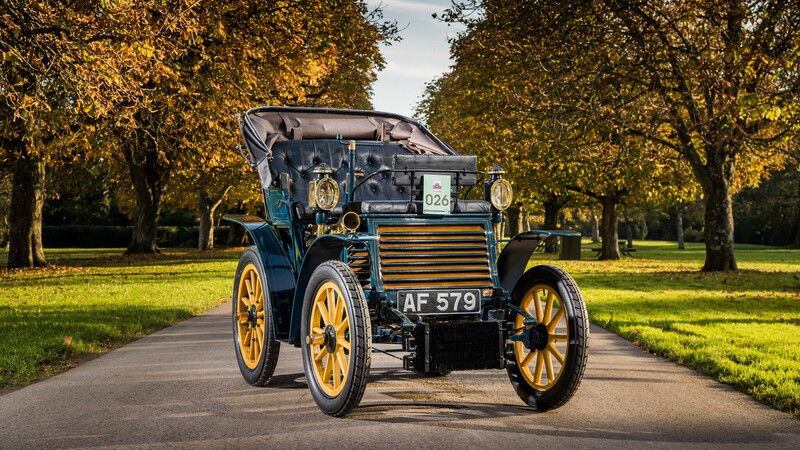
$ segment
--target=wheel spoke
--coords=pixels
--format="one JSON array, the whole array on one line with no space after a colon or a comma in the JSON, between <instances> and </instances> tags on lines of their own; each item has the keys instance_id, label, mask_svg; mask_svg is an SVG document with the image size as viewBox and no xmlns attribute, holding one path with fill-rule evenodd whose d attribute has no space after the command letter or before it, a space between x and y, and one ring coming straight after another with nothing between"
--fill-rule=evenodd
<instances>
[{"instance_id":1,"label":"wheel spoke","mask_svg":"<svg viewBox=\"0 0 800 450\"><path fill-rule=\"evenodd\" d=\"M324 324L326 325L330 324L329 319L328 311L323 301L317 301L316 304L319 310Z\"/></svg>"},{"instance_id":2,"label":"wheel spoke","mask_svg":"<svg viewBox=\"0 0 800 450\"><path fill-rule=\"evenodd\" d=\"M331 354L330 357L331 362L332 384L334 388L339 385L341 376L341 372L339 367L338 360L334 354Z\"/></svg>"},{"instance_id":3,"label":"wheel spoke","mask_svg":"<svg viewBox=\"0 0 800 450\"><path fill-rule=\"evenodd\" d=\"M565 314L565 312L563 304L562 304L552 319L547 325L548 331L552 333L555 329L558 324L558 323Z\"/></svg>"},{"instance_id":4,"label":"wheel spoke","mask_svg":"<svg viewBox=\"0 0 800 450\"><path fill-rule=\"evenodd\" d=\"M258 312L257 313L257 318L260 319L264 319L265 313L263 310Z\"/></svg>"},{"instance_id":5,"label":"wheel spoke","mask_svg":"<svg viewBox=\"0 0 800 450\"><path fill-rule=\"evenodd\" d=\"M332 355L329 353L325 352L326 356L323 373L322 378L323 383L328 384L331 378L332 364L333 366Z\"/></svg>"},{"instance_id":6,"label":"wheel spoke","mask_svg":"<svg viewBox=\"0 0 800 450\"><path fill-rule=\"evenodd\" d=\"M252 339L251 334L252 333L250 329L248 328L243 338L243 342L248 343L249 343ZM246 344L248 345L250 344Z\"/></svg>"},{"instance_id":7,"label":"wheel spoke","mask_svg":"<svg viewBox=\"0 0 800 450\"><path fill-rule=\"evenodd\" d=\"M534 290L533 293L533 302L535 307L535 311L537 322L542 322L543 318L543 314L542 307L538 290Z\"/></svg>"},{"instance_id":8,"label":"wheel spoke","mask_svg":"<svg viewBox=\"0 0 800 450\"><path fill-rule=\"evenodd\" d=\"M245 304L246 307L250 307L251 305L249 298L245 296L244 296L240 298L240 301Z\"/></svg>"},{"instance_id":9,"label":"wheel spoke","mask_svg":"<svg viewBox=\"0 0 800 450\"><path fill-rule=\"evenodd\" d=\"M551 334L550 336L553 341L559 341L566 342L568 339L568 335L566 334Z\"/></svg>"},{"instance_id":10,"label":"wheel spoke","mask_svg":"<svg viewBox=\"0 0 800 450\"><path fill-rule=\"evenodd\" d=\"M535 368L534 379L534 384L541 384L540 379L541 381L542 372L544 361L544 359L541 351L536 351L537 359Z\"/></svg>"},{"instance_id":11,"label":"wheel spoke","mask_svg":"<svg viewBox=\"0 0 800 450\"><path fill-rule=\"evenodd\" d=\"M263 311L263 290L262 285L259 279L257 279L255 293L255 297L257 305L258 305L259 311Z\"/></svg>"},{"instance_id":12,"label":"wheel spoke","mask_svg":"<svg viewBox=\"0 0 800 450\"><path fill-rule=\"evenodd\" d=\"M533 360L533 359L536 355L537 352L535 350L531 350L526 356L521 363L522 368L523 367L528 367Z\"/></svg>"},{"instance_id":13,"label":"wheel spoke","mask_svg":"<svg viewBox=\"0 0 800 450\"><path fill-rule=\"evenodd\" d=\"M342 321L342 317L344 310L344 299L341 298L340 297L336 303L336 308L334 313L334 317L332 319L333 323L339 323Z\"/></svg>"},{"instance_id":14,"label":"wheel spoke","mask_svg":"<svg viewBox=\"0 0 800 450\"><path fill-rule=\"evenodd\" d=\"M327 298L327 303L328 321L325 323L329 324L334 323L333 313L334 313L336 305L335 292L333 289L328 289L326 294Z\"/></svg>"},{"instance_id":15,"label":"wheel spoke","mask_svg":"<svg viewBox=\"0 0 800 450\"><path fill-rule=\"evenodd\" d=\"M337 325L336 325L335 329L337 336L339 335L343 335L343 334L349 327L349 319L348 321L346 317L344 320Z\"/></svg>"},{"instance_id":16,"label":"wheel spoke","mask_svg":"<svg viewBox=\"0 0 800 450\"><path fill-rule=\"evenodd\" d=\"M314 361L317 362L321 361L323 358L327 353L323 351L321 347L320 347L315 350L319 352L318 353L314 354ZM313 355L313 350L312 353Z\"/></svg>"},{"instance_id":17,"label":"wheel spoke","mask_svg":"<svg viewBox=\"0 0 800 450\"><path fill-rule=\"evenodd\" d=\"M552 341L548 344L548 348L551 354L557 359L559 363L563 366L565 361L564 355L558 350L553 341Z\"/></svg>"},{"instance_id":18,"label":"wheel spoke","mask_svg":"<svg viewBox=\"0 0 800 450\"><path fill-rule=\"evenodd\" d=\"M349 352L351 349L351 347L350 342L343 339L339 340L337 338L337 343L343 348L348 350Z\"/></svg>"},{"instance_id":19,"label":"wheel spoke","mask_svg":"<svg viewBox=\"0 0 800 450\"><path fill-rule=\"evenodd\" d=\"M543 356L545 364L547 374L548 382L549 383L553 381L555 377L553 371L552 360L550 352L546 348L543 352L544 354Z\"/></svg>"},{"instance_id":20,"label":"wheel spoke","mask_svg":"<svg viewBox=\"0 0 800 450\"><path fill-rule=\"evenodd\" d=\"M249 299L252 292L252 284L250 279L249 278L245 278L244 281L245 283L248 296L248 300Z\"/></svg>"},{"instance_id":21,"label":"wheel spoke","mask_svg":"<svg viewBox=\"0 0 800 450\"><path fill-rule=\"evenodd\" d=\"M348 366L346 356L344 352L344 349L340 347L335 353L338 363L340 370L344 378L347 374Z\"/></svg>"},{"instance_id":22,"label":"wheel spoke","mask_svg":"<svg viewBox=\"0 0 800 450\"><path fill-rule=\"evenodd\" d=\"M546 304L544 313L543 318L544 319L539 322L543 323L548 324L552 321L551 320L552 313L554 301L554 295L552 291L548 290L547 293Z\"/></svg>"}]
</instances>

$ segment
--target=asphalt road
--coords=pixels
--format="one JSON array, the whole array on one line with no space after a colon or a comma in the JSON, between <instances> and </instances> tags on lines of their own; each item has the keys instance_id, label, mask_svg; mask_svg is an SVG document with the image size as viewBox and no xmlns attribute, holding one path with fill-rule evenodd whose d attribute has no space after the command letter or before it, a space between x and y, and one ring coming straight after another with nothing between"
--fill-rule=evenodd
<instances>
[{"instance_id":1,"label":"asphalt road","mask_svg":"<svg viewBox=\"0 0 800 450\"><path fill-rule=\"evenodd\" d=\"M226 304L204 314L163 330L43 382L0 396L0 448L100 447L135 448L216 447L317 448L414 448L535 447L741 447L800 448L800 419L766 407L724 385L646 353L622 339L597 328L592 329L589 366L577 395L562 409L537 414L524 407L514 393L504 371L461 372L439 379L423 379L402 370L400 361L381 353L374 353L371 379L361 406L344 419L329 418L318 411L306 387L298 349L283 345L272 387L252 388L242 380L235 362Z\"/></svg>"}]
</instances>

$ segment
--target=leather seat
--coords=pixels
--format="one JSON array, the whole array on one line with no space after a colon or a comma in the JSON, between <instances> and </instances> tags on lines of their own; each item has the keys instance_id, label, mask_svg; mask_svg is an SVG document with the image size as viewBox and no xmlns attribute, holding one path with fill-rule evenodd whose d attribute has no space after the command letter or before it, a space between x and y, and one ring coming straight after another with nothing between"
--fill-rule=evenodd
<instances>
[{"instance_id":1,"label":"leather seat","mask_svg":"<svg viewBox=\"0 0 800 450\"><path fill-rule=\"evenodd\" d=\"M369 178L354 192L353 201L344 206L344 197L348 166L347 141L333 139L316 139L312 140L290 140L276 142L272 147L270 167L273 177L273 183L277 184L281 173L288 173L292 181L290 189L297 217L308 219L313 217L314 211L308 207L308 183L318 177L312 172L314 168L323 164L328 165L334 172L330 175L338 182L340 189L339 205L333 210L334 214L344 211L353 211L361 213L421 213L422 207L420 201L410 202L409 186L399 185L393 182L391 172L382 173ZM375 142L359 142L356 149L355 162L356 171L369 175L383 170L392 169L394 156L410 154L406 149L395 144ZM480 200L459 200L450 211L465 212L491 212L491 207L488 202Z\"/></svg>"}]
</instances>

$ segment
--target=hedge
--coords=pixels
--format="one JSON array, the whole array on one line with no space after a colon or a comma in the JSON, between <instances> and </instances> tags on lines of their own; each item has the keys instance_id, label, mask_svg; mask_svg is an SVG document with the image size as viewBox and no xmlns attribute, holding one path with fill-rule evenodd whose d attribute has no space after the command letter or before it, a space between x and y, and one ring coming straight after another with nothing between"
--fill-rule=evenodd
<instances>
[{"instance_id":1,"label":"hedge","mask_svg":"<svg viewBox=\"0 0 800 450\"><path fill-rule=\"evenodd\" d=\"M87 248L128 247L133 231L133 226L74 225L65 225L53 226L44 225L43 230L43 246L48 247L72 247ZM197 247L199 226L159 226L158 231L157 242L160 247ZM220 226L215 228L215 245L220 246L226 244L229 226Z\"/></svg>"}]
</instances>

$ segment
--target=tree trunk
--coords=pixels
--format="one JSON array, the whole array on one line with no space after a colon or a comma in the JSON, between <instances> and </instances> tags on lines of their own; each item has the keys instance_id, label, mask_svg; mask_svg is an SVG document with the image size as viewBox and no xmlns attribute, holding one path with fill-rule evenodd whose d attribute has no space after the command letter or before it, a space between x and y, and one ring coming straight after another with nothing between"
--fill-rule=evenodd
<instances>
[{"instance_id":1,"label":"tree trunk","mask_svg":"<svg viewBox=\"0 0 800 450\"><path fill-rule=\"evenodd\" d=\"M705 212L704 217L704 237L706 248L706 257L703 271L714 271L737 270L737 265L734 254L734 227L732 207L731 182L733 175L733 169L726 170L720 166L718 173L713 173L705 179L703 184ZM709 163L709 168L713 170L713 166Z\"/></svg>"},{"instance_id":2,"label":"tree trunk","mask_svg":"<svg viewBox=\"0 0 800 450\"><path fill-rule=\"evenodd\" d=\"M200 218L199 225L198 250L210 250L214 248L214 238L215 226L214 217L216 210L221 203L229 188L226 188L217 198L213 198L201 189L198 192L198 206Z\"/></svg>"},{"instance_id":3,"label":"tree trunk","mask_svg":"<svg viewBox=\"0 0 800 450\"><path fill-rule=\"evenodd\" d=\"M626 234L627 243L627 247L629 248L633 247L633 233L630 219L627 214L627 209L624 215Z\"/></svg>"},{"instance_id":4,"label":"tree trunk","mask_svg":"<svg viewBox=\"0 0 800 450\"><path fill-rule=\"evenodd\" d=\"M600 241L599 226L599 222L597 217L594 213L594 211L590 211L589 215L591 226L591 241L594 243L599 243Z\"/></svg>"},{"instance_id":5,"label":"tree trunk","mask_svg":"<svg viewBox=\"0 0 800 450\"><path fill-rule=\"evenodd\" d=\"M9 269L18 268L43 267L47 265L44 255L42 243L42 211L44 200L45 170L45 164L42 158L27 151L23 142L17 141L20 157L13 162L13 175L11 199L9 215L9 252L7 265Z\"/></svg>"},{"instance_id":6,"label":"tree trunk","mask_svg":"<svg viewBox=\"0 0 800 450\"><path fill-rule=\"evenodd\" d=\"M512 238L519 233L521 208L518 206L513 206L506 211L507 215L506 222L508 237Z\"/></svg>"},{"instance_id":7,"label":"tree trunk","mask_svg":"<svg viewBox=\"0 0 800 450\"><path fill-rule=\"evenodd\" d=\"M136 150L126 147L123 151L133 186L136 203L136 212L135 225L131 242L125 254L151 254L159 252L157 245L157 229L162 195L169 173L169 169L159 162L158 152L154 149Z\"/></svg>"},{"instance_id":8,"label":"tree trunk","mask_svg":"<svg viewBox=\"0 0 800 450\"><path fill-rule=\"evenodd\" d=\"M795 222L795 230L794 237L792 245L793 248L800 248L800 177L798 177L798 196L796 205L797 209L797 216Z\"/></svg>"},{"instance_id":9,"label":"tree trunk","mask_svg":"<svg viewBox=\"0 0 800 450\"><path fill-rule=\"evenodd\" d=\"M683 213L682 208L679 204L676 211L676 225L678 248L680 250L685 250L684 232L683 221Z\"/></svg>"},{"instance_id":10,"label":"tree trunk","mask_svg":"<svg viewBox=\"0 0 800 450\"><path fill-rule=\"evenodd\" d=\"M566 203L564 199L551 193L543 203L544 209L544 222L543 226L544 230L556 230L558 227L559 216L563 207ZM557 243L556 239L552 238L545 241L545 253L557 253Z\"/></svg>"},{"instance_id":11,"label":"tree trunk","mask_svg":"<svg viewBox=\"0 0 800 450\"><path fill-rule=\"evenodd\" d=\"M618 203L618 199L614 196L605 196L600 198L602 206L601 229L601 236L602 242L601 247L601 251L599 259L604 260L616 260L621 258L620 254L618 240L618 227L619 223L617 207Z\"/></svg>"}]
</instances>

